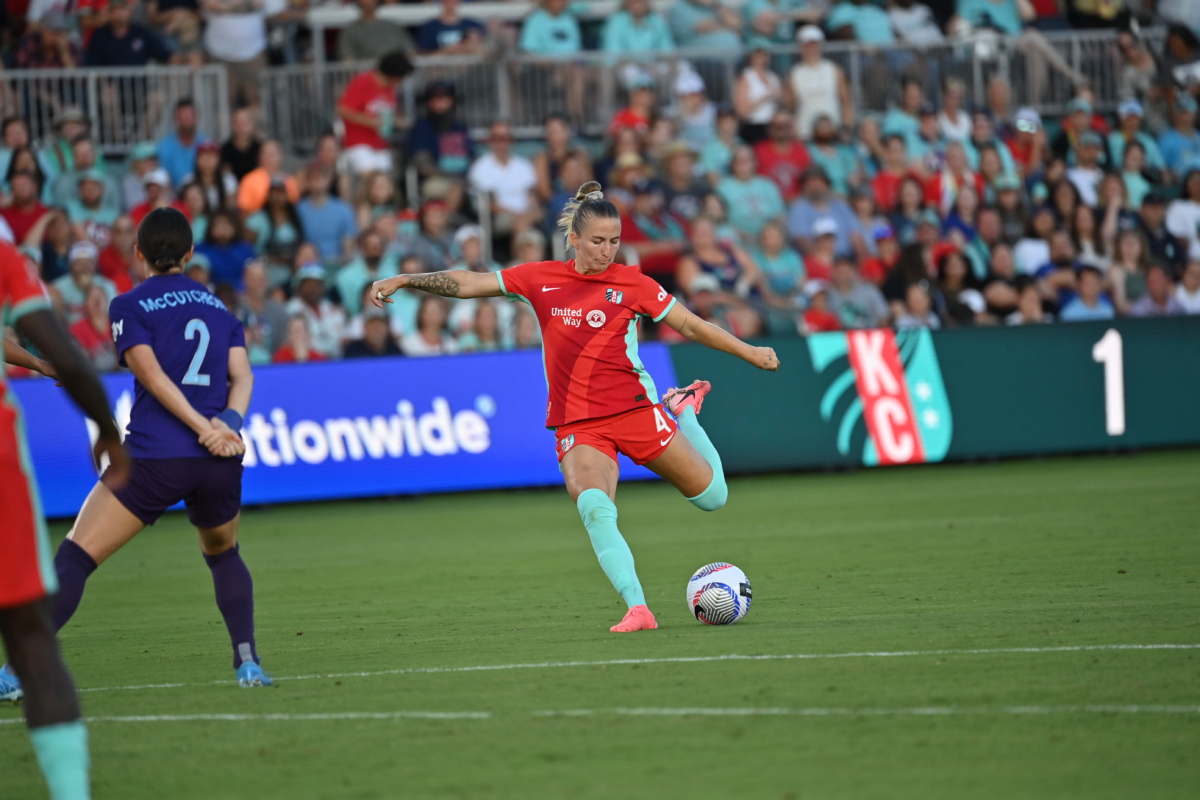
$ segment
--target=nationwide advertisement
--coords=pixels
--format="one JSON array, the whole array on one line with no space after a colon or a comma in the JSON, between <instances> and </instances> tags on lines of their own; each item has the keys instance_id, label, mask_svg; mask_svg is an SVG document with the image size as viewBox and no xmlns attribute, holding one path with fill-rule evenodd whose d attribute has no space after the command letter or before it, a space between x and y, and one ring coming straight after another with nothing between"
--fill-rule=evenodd
<instances>
[{"instance_id":1,"label":"nationwide advertisement","mask_svg":"<svg viewBox=\"0 0 1200 800\"><path fill-rule=\"evenodd\" d=\"M553 434L543 427L547 395L542 356L538 351L416 359L388 358L299 365L272 365L256 369L254 394L242 433L246 442L244 500L247 505L282 502L556 484L561 482ZM26 415L26 429L47 517L75 515L96 480L89 444L94 432L60 388L45 379L12 382ZM105 383L119 427L126 425L133 402L133 381L130 375L105 376ZM676 383L667 348L659 344L641 347L642 360L661 391ZM622 478L648 478L652 474L622 459Z\"/></svg>"}]
</instances>

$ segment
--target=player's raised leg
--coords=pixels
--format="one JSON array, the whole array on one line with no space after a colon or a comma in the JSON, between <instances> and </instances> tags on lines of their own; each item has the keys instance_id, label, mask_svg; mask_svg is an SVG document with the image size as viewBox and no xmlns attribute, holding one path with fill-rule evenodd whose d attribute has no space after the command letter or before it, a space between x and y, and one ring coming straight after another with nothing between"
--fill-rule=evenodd
<instances>
[{"instance_id":1,"label":"player's raised leg","mask_svg":"<svg viewBox=\"0 0 1200 800\"><path fill-rule=\"evenodd\" d=\"M255 638L253 582L249 571L241 556L237 536L240 519L240 513L227 523L211 528L197 527L203 557L212 574L217 605L224 619L233 649L233 666L237 673L239 684L244 687L269 686L273 683L262 669L257 655Z\"/></svg>"},{"instance_id":2,"label":"player's raised leg","mask_svg":"<svg viewBox=\"0 0 1200 800\"><path fill-rule=\"evenodd\" d=\"M629 608L625 618L610 630L614 632L630 632L657 628L657 624L646 603L644 593L637 575L633 555L617 525L618 512L614 501L619 474L616 458L587 445L576 445L569 448L561 462L567 490L576 504L602 569Z\"/></svg>"},{"instance_id":3,"label":"player's raised leg","mask_svg":"<svg viewBox=\"0 0 1200 800\"><path fill-rule=\"evenodd\" d=\"M696 381L688 386L669 390L663 397L663 406L675 416L686 439L675 438L660 457L650 462L646 466L675 485L691 503L706 511L714 511L724 506L729 495L719 454L697 419L704 400L712 385L706 381Z\"/></svg>"}]
</instances>

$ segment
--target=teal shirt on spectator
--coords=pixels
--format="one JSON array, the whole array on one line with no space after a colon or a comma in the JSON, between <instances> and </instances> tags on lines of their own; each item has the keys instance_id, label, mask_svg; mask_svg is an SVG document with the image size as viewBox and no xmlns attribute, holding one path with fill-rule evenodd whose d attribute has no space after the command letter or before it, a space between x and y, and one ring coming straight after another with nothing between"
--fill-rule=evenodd
<instances>
[{"instance_id":1,"label":"teal shirt on spectator","mask_svg":"<svg viewBox=\"0 0 1200 800\"><path fill-rule=\"evenodd\" d=\"M91 222L110 227L114 224L120 214L119 209L103 204L98 208L92 209L87 208L77 199L72 198L65 203L68 218L71 223L82 223Z\"/></svg>"},{"instance_id":2,"label":"teal shirt on spectator","mask_svg":"<svg viewBox=\"0 0 1200 800\"><path fill-rule=\"evenodd\" d=\"M748 181L740 181L730 176L721 179L717 186L717 192L725 203L728 210L729 223L745 236L755 237L768 220L784 216L786 210L780 191L774 182L764 177L756 175Z\"/></svg>"},{"instance_id":3,"label":"teal shirt on spectator","mask_svg":"<svg viewBox=\"0 0 1200 800\"><path fill-rule=\"evenodd\" d=\"M881 133L883 138L896 133L908 140L917 135L919 128L919 118L899 108L892 108L886 114L881 125Z\"/></svg>"},{"instance_id":4,"label":"teal shirt on spectator","mask_svg":"<svg viewBox=\"0 0 1200 800\"><path fill-rule=\"evenodd\" d=\"M861 42L879 44L895 43L895 37L888 14L883 8L871 4L857 5L847 2L843 2L834 6L826 22L826 28L831 31L848 25L853 28L855 39Z\"/></svg>"},{"instance_id":5,"label":"teal shirt on spectator","mask_svg":"<svg viewBox=\"0 0 1200 800\"><path fill-rule=\"evenodd\" d=\"M704 147L699 156L699 165L704 173L715 173L721 176L728 175L733 153L733 149L744 144L740 139L735 139L732 147L728 146L718 137L714 137Z\"/></svg>"},{"instance_id":6,"label":"teal shirt on spectator","mask_svg":"<svg viewBox=\"0 0 1200 800\"><path fill-rule=\"evenodd\" d=\"M775 294L786 295L794 294L801 288L806 276L805 266L800 254L790 247L786 247L774 257L769 256L759 248L752 250L753 259L763 272L769 287Z\"/></svg>"},{"instance_id":7,"label":"teal shirt on spectator","mask_svg":"<svg viewBox=\"0 0 1200 800\"><path fill-rule=\"evenodd\" d=\"M1145 197L1152 189L1151 185L1141 173L1121 172L1127 195L1128 207L1132 209L1140 209Z\"/></svg>"},{"instance_id":8,"label":"teal shirt on spectator","mask_svg":"<svg viewBox=\"0 0 1200 800\"><path fill-rule=\"evenodd\" d=\"M1138 131L1134 139L1144 147L1146 165L1160 170L1165 168L1165 162L1157 141L1149 134L1143 131ZM1114 131L1109 134L1108 141L1108 146L1113 166L1119 169L1122 165L1126 144L1125 137L1118 131Z\"/></svg>"},{"instance_id":9,"label":"teal shirt on spectator","mask_svg":"<svg viewBox=\"0 0 1200 800\"><path fill-rule=\"evenodd\" d=\"M833 148L833 153L826 153L820 147L810 146L808 150L813 163L824 168L830 180L832 190L836 193L844 196L849 193L850 183L850 178L860 171L860 165L856 154L848 145L836 144Z\"/></svg>"},{"instance_id":10,"label":"teal shirt on spectator","mask_svg":"<svg viewBox=\"0 0 1200 800\"><path fill-rule=\"evenodd\" d=\"M771 35L763 35L752 28L754 18L766 10L775 13L798 11L809 5L803 0L749 0L742 7L742 14L745 25L746 42L748 47L768 47L773 45L791 43L794 38L795 23L791 20L779 19Z\"/></svg>"},{"instance_id":11,"label":"teal shirt on spectator","mask_svg":"<svg viewBox=\"0 0 1200 800\"><path fill-rule=\"evenodd\" d=\"M628 11L621 10L609 17L602 30L602 49L608 53L634 53L664 51L675 50L675 42L666 21L660 14L653 12L646 14L639 23Z\"/></svg>"},{"instance_id":12,"label":"teal shirt on spectator","mask_svg":"<svg viewBox=\"0 0 1200 800\"><path fill-rule=\"evenodd\" d=\"M1023 27L1015 0L1003 0L999 2L991 2L991 0L957 0L956 7L958 15L975 27L994 27L1009 35L1019 34Z\"/></svg>"},{"instance_id":13,"label":"teal shirt on spectator","mask_svg":"<svg viewBox=\"0 0 1200 800\"><path fill-rule=\"evenodd\" d=\"M538 9L525 20L522 27L519 43L520 49L525 52L542 55L558 55L576 53L581 49L581 38L578 20L569 13L564 12L555 17L543 9Z\"/></svg>"},{"instance_id":14,"label":"teal shirt on spectator","mask_svg":"<svg viewBox=\"0 0 1200 800\"><path fill-rule=\"evenodd\" d=\"M705 33L695 33L694 28L702 22L718 19L716 11L712 9L695 5L687 0L675 0L669 11L669 21L673 37L678 46L683 47L710 48L716 50L740 49L742 43L738 34L726 29L722 29Z\"/></svg>"},{"instance_id":15,"label":"teal shirt on spectator","mask_svg":"<svg viewBox=\"0 0 1200 800\"><path fill-rule=\"evenodd\" d=\"M376 270L373 274L368 270L364 259L360 256L338 270L333 281L340 295L343 309L350 315L358 314L362 308L361 298L364 288L374 281L393 277L399 274L399 259L394 255L388 254L383 256Z\"/></svg>"},{"instance_id":16,"label":"teal shirt on spectator","mask_svg":"<svg viewBox=\"0 0 1200 800\"><path fill-rule=\"evenodd\" d=\"M991 143L997 152L1002 166L1002 173L1009 175L1017 175L1015 162L1008 146L998 139L994 139ZM970 168L975 172L979 169L980 152L969 138L963 144Z\"/></svg>"}]
</instances>

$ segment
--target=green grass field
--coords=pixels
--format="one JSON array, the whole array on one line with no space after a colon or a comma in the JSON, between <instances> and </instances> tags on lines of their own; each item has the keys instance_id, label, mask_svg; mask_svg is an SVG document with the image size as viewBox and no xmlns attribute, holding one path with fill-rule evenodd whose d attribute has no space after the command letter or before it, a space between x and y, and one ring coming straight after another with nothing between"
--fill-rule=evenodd
<instances>
[{"instance_id":1,"label":"green grass field","mask_svg":"<svg viewBox=\"0 0 1200 800\"><path fill-rule=\"evenodd\" d=\"M243 515L243 554L256 579L259 651L277 687L243 691L233 684L228 642L192 532L180 514L161 521L100 569L61 640L90 718L96 798L685 798L709 791L747 798L1196 798L1200 784L1200 450L1140 455L735 479L727 509L706 516L663 485L625 485L617 500L660 631L622 636L607 633L624 610L598 566L574 508L561 489L253 509ZM726 629L703 626L689 616L682 595L691 571L715 559L743 566L753 582L755 603L746 621ZM22 725L0 724L0 798L45 797ZM669 661L732 654L815 657L786 659ZM475 713L456 718L407 717L396 712ZM1112 645L1188 645L1177 649L1117 649ZM242 719L197 719L194 715L247 715ZM447 668L525 665L496 671ZM20 715L6 705L0 723Z\"/></svg>"}]
</instances>

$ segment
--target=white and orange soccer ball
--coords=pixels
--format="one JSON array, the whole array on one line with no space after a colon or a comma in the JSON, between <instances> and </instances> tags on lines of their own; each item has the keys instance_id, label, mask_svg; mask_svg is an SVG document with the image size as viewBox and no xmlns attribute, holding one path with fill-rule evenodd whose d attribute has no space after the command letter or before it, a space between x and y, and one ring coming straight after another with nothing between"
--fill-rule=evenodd
<instances>
[{"instance_id":1,"label":"white and orange soccer ball","mask_svg":"<svg viewBox=\"0 0 1200 800\"><path fill-rule=\"evenodd\" d=\"M752 598L751 584L743 571L735 566L724 562L716 562L705 566L696 571L687 583L687 606L697 620L710 625L731 625L743 619L750 609Z\"/></svg>"}]
</instances>

